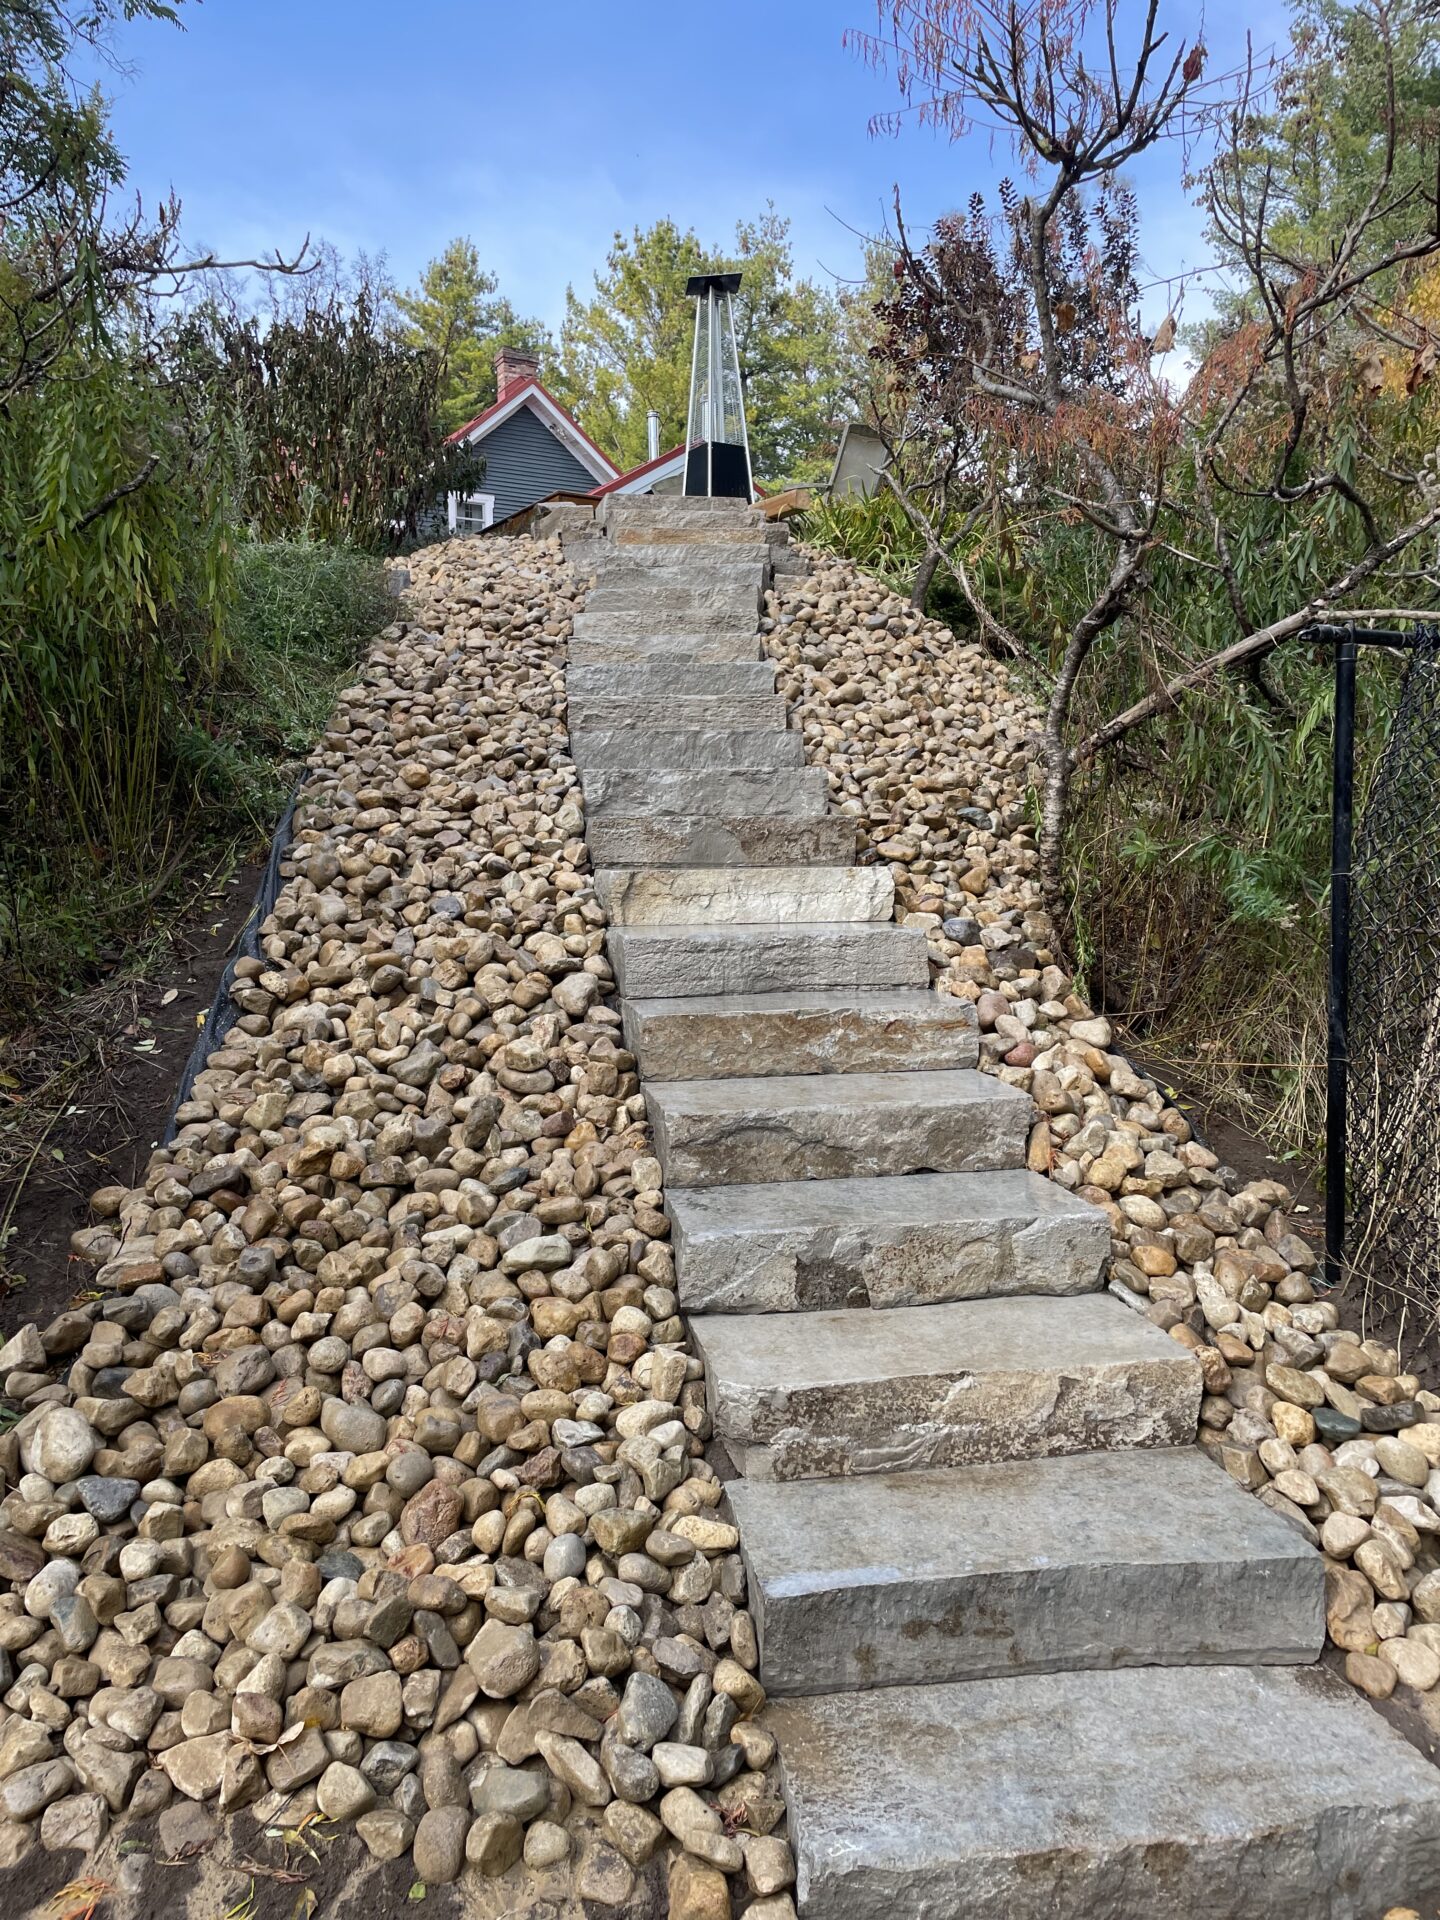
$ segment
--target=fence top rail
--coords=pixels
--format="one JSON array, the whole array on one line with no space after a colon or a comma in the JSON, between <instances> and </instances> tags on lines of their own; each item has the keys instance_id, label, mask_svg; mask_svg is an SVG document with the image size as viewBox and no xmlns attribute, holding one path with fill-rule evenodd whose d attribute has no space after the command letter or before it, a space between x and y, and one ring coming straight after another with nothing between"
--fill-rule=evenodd
<instances>
[{"instance_id":1,"label":"fence top rail","mask_svg":"<svg viewBox=\"0 0 1440 1920\"><path fill-rule=\"evenodd\" d=\"M1440 612L1431 624L1417 618L1416 625L1410 629L1378 628L1346 623L1317 623L1303 629L1297 638L1310 642L1367 644L1390 648L1404 648L1434 642L1436 638L1435 625L1440 623ZM1427 623L1432 627L1430 633L1425 631Z\"/></svg>"}]
</instances>

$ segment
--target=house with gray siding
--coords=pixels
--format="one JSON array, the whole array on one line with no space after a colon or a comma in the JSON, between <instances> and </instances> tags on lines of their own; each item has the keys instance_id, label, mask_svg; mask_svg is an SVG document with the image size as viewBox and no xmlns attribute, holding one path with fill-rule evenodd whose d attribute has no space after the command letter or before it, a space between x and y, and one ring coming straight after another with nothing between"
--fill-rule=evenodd
<instances>
[{"instance_id":1,"label":"house with gray siding","mask_svg":"<svg viewBox=\"0 0 1440 1920\"><path fill-rule=\"evenodd\" d=\"M447 496L447 518L451 533L479 532L554 494L585 494L618 478L620 472L538 380L538 359L508 347L496 355L497 399L491 407L449 437L472 446L484 460L484 475L476 492Z\"/></svg>"}]
</instances>

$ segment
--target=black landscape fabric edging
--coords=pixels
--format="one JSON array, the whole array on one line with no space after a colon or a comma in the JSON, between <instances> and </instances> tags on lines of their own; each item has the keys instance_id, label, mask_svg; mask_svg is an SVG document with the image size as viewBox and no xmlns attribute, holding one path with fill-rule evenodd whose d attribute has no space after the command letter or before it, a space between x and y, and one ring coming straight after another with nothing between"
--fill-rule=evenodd
<instances>
[{"instance_id":1,"label":"black landscape fabric edging","mask_svg":"<svg viewBox=\"0 0 1440 1920\"><path fill-rule=\"evenodd\" d=\"M218 983L215 994L187 1060L176 1094L158 1144L168 1146L176 1135L178 1109L188 1100L198 1075L204 1070L209 1054L219 1048L240 1014L230 991L241 958L261 959L258 930L274 907L281 887L281 864L291 844L295 812L305 776L297 781L277 826L255 898Z\"/></svg>"}]
</instances>

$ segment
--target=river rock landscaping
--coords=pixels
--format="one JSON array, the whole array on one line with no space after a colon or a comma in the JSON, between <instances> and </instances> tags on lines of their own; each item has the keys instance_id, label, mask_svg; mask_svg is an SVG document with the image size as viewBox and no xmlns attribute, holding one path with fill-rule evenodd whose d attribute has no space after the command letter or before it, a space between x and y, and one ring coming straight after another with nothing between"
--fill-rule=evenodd
<instances>
[{"instance_id":1,"label":"river rock landscaping","mask_svg":"<svg viewBox=\"0 0 1440 1920\"><path fill-rule=\"evenodd\" d=\"M704 1369L681 1320L660 1169L621 1024L565 726L565 640L589 585L552 540L452 541L414 556L406 615L383 633L314 751L261 960L239 966L236 1023L194 1083L139 1189L102 1188L74 1249L87 1292L47 1325L23 1325L0 1350L0 1385L18 1417L0 1436L0 1868L41 1849L95 1853L120 1822L202 1808L342 1831L428 1886L561 1872L584 1908L694 1920L794 1920L794 1867L737 1531L711 1459ZM1278 1181L1239 1181L1124 1054L1054 957L1027 808L1038 737L1033 707L1006 669L850 567L804 550L776 575L760 628L809 760L858 827L862 862L889 869L900 922L925 933L937 991L975 1003L982 1066L1034 1101L1027 1164L1104 1211L1112 1234L1111 1291L1196 1354L1205 1382L1200 1436L1227 1471L1326 1555L1329 1630L1353 1683L1374 1698L1440 1683L1440 1403L1315 1292L1315 1260Z\"/></svg>"},{"instance_id":2,"label":"river rock landscaping","mask_svg":"<svg viewBox=\"0 0 1440 1920\"><path fill-rule=\"evenodd\" d=\"M23 1326L0 1351L5 1395L21 1416L0 1439L6 1496L0 1507L0 1863L12 1867L31 1847L96 1849L112 1821L194 1801L271 1820L349 1823L378 1861L412 1852L414 1877L429 1884L573 1862L580 1897L619 1910L668 1870L670 1912L697 1920L742 1907L758 1920L794 1914L773 1739L752 1718L763 1699L735 1529L719 1515L701 1372L679 1320L659 1176L616 1011L564 728L563 655L572 612L585 593L551 541L453 542L415 556L407 618L385 630L312 756L279 899L262 930L263 960L239 966L236 1024L196 1081L139 1189L102 1189L74 1249L91 1296L44 1326Z\"/></svg>"}]
</instances>

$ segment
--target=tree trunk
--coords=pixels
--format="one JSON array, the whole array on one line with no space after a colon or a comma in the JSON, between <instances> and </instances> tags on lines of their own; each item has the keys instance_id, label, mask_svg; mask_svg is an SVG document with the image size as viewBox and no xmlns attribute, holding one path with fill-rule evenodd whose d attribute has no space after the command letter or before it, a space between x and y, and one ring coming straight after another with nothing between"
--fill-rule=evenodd
<instances>
[{"instance_id":1,"label":"tree trunk","mask_svg":"<svg viewBox=\"0 0 1440 1920\"><path fill-rule=\"evenodd\" d=\"M939 550L932 546L927 551L919 566L911 592L910 603L913 608L924 612L928 592L941 558Z\"/></svg>"},{"instance_id":2,"label":"tree trunk","mask_svg":"<svg viewBox=\"0 0 1440 1920\"><path fill-rule=\"evenodd\" d=\"M1052 714L1046 724L1042 754L1044 766L1040 843L1040 876L1044 903L1056 928L1058 945L1064 946L1069 924L1068 902L1064 882L1064 856L1070 781L1074 766L1073 757L1063 738L1063 723Z\"/></svg>"}]
</instances>

